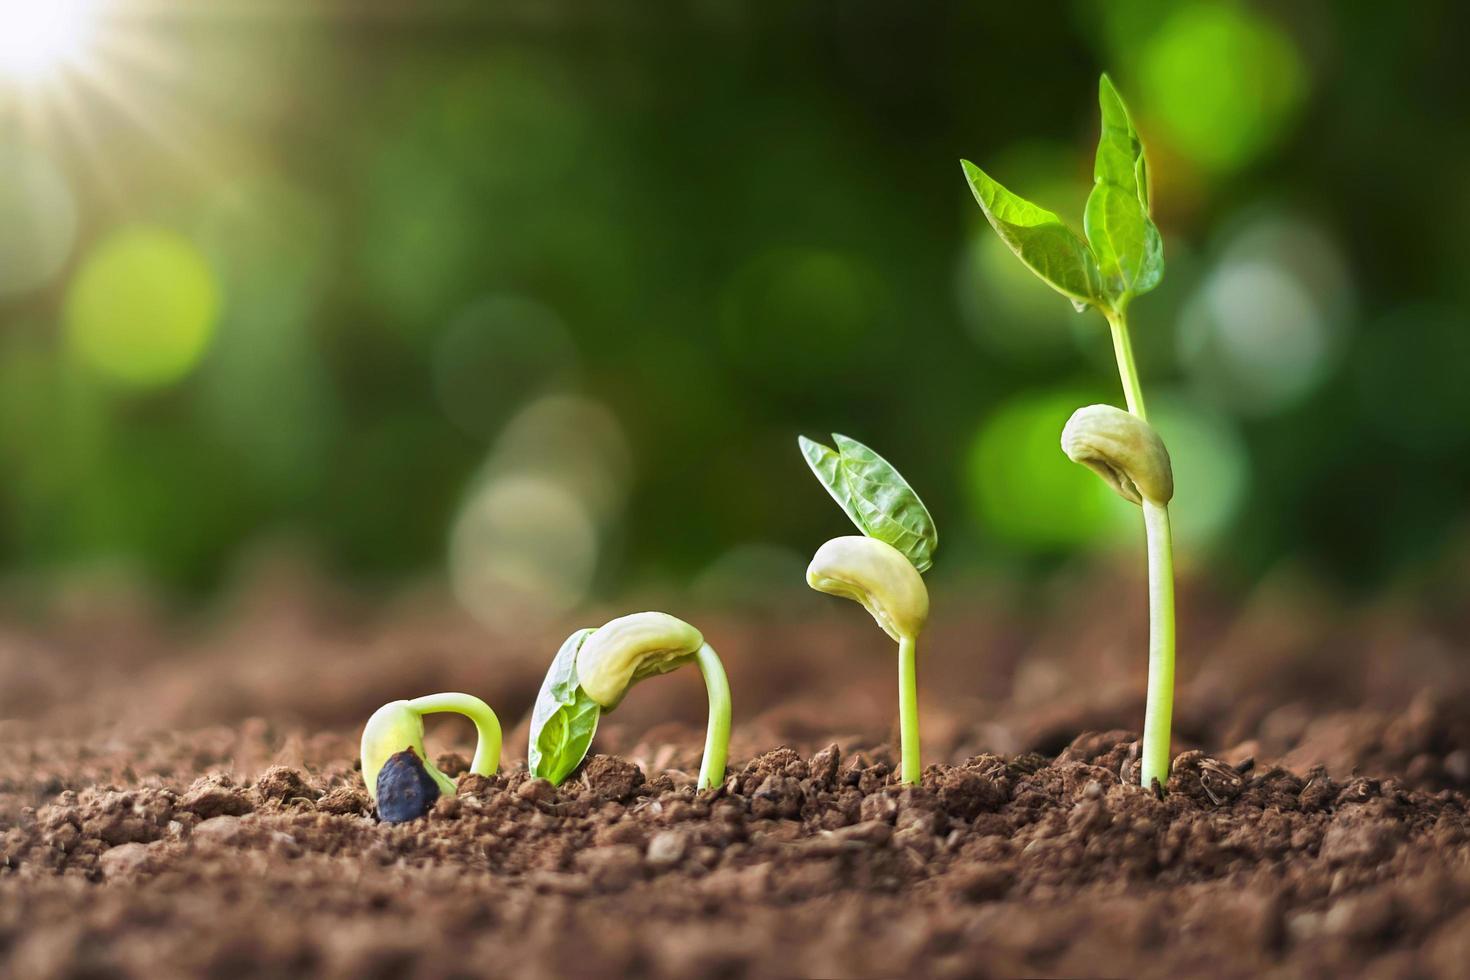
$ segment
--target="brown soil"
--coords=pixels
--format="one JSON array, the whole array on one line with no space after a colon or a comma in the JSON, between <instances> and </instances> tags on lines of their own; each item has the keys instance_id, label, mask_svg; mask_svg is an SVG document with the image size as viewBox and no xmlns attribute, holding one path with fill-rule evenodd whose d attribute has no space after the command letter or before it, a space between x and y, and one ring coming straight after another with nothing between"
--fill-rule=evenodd
<instances>
[{"instance_id":1,"label":"brown soil","mask_svg":"<svg viewBox=\"0 0 1470 980\"><path fill-rule=\"evenodd\" d=\"M895 785L890 747L891 651L830 609L701 624L729 663L738 716L729 779L713 792L694 792L703 705L697 676L650 681L604 724L591 760L559 790L524 774L522 719L558 634L491 638L429 599L366 614L312 590L245 592L225 619L190 637L133 605L74 611L0 635L0 973L21 976L177 975L1158 976L1470 976L1470 711L1451 637L1464 623L1383 607L1344 619L1277 585L1232 613L1195 591L1180 702L1176 769L1163 799L1135 786L1139 621L1115 622L1126 580L1068 585L1045 618L1023 619L992 595L990 615L938 624L921 671L928 766L921 787ZM507 724L507 768L497 777L461 776L459 797L439 800L429 818L396 827L374 821L352 759L359 726L378 703L444 688L485 694ZM430 730L445 772L464 773L469 733L451 725Z\"/></svg>"}]
</instances>

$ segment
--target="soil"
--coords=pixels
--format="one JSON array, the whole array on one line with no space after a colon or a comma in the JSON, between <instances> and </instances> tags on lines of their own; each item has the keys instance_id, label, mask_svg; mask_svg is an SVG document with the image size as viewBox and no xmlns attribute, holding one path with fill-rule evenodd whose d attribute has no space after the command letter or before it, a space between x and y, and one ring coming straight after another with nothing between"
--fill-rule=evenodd
<instances>
[{"instance_id":1,"label":"soil","mask_svg":"<svg viewBox=\"0 0 1470 980\"><path fill-rule=\"evenodd\" d=\"M764 609L699 623L726 660L736 701L735 760L720 788L694 791L704 705L698 675L650 680L604 721L592 758L559 789L524 772L524 720L548 656L575 623L499 635L467 622L430 594L368 610L278 570L243 588L213 622L186 629L139 601L90 602L0 627L0 975L23 976L1059 976L1470 976L1470 701L1464 683L1461 613L1382 605L1344 615L1285 582L1268 583L1239 607L1188 589L1174 771L1163 796L1136 786L1143 625L1128 594L1138 583L1111 570L1064 583L1032 610L1000 591L973 597L974 614L935 624L920 656L926 769L919 787L893 780L891 659L880 633L828 606ZM470 731L451 723L430 728L431 751L460 788L423 819L392 827L374 820L353 758L360 725L379 703L447 688L485 695L507 726L505 766L496 777L466 775Z\"/></svg>"}]
</instances>

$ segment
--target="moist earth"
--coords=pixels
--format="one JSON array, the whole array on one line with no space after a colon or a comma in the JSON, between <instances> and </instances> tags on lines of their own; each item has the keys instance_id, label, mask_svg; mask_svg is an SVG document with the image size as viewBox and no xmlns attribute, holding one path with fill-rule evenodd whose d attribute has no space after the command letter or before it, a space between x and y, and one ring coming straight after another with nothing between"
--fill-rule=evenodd
<instances>
[{"instance_id":1,"label":"moist earth","mask_svg":"<svg viewBox=\"0 0 1470 980\"><path fill-rule=\"evenodd\" d=\"M703 705L698 676L652 680L605 720L592 757L559 788L529 776L521 759L526 713L562 623L542 636L492 638L438 608L397 607L373 621L321 612L332 603L243 602L237 619L182 633L131 612L72 624L0 629L0 975L23 977L166 976L1220 976L1470 976L1470 710L1452 624L1381 610L1336 624L1288 602L1289 620L1275 619L1276 599L1229 610L1195 594L1197 634L1185 637L1173 773L1162 793L1137 786L1141 623L1112 638L1075 614L1065 630L995 617L938 624L921 674L927 766L920 786L898 785L893 772L891 650L844 620L808 617L703 625L729 664L737 714L729 774L718 788L695 791ZM457 688L486 695L506 724L506 762L498 776L468 775L468 726L430 728L431 753L460 789L418 820L395 826L376 821L354 762L361 721L386 700ZM1124 608L1114 581L1068 588L1067 609ZM1402 651L1391 671L1376 668L1383 650Z\"/></svg>"},{"instance_id":2,"label":"moist earth","mask_svg":"<svg viewBox=\"0 0 1470 980\"><path fill-rule=\"evenodd\" d=\"M598 754L558 789L520 769L492 777L460 774L458 796L441 798L426 818L396 827L376 822L355 772L344 764L312 772L273 766L247 787L215 772L179 788L143 774L126 786L62 790L40 807L26 808L4 836L5 872L0 877L0 951L13 975L332 975L1000 976L1023 975L1464 975L1470 960L1470 821L1462 792L1410 790L1394 779L1335 779L1320 768L1303 773L1184 752L1162 796L1135 785L1137 741L1112 731L1082 735L1055 757L985 755L927 769L918 787L896 784L886 752L772 749L733 769L723 786L699 793L682 770L647 776L625 759ZM463 758L443 757L450 770L463 770Z\"/></svg>"}]
</instances>

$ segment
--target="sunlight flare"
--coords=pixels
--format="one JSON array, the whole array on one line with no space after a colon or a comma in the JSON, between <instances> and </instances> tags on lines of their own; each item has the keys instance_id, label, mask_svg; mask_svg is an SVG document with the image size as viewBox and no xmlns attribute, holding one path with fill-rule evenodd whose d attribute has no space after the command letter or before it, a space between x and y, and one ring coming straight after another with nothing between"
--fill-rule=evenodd
<instances>
[{"instance_id":1,"label":"sunlight flare","mask_svg":"<svg viewBox=\"0 0 1470 980\"><path fill-rule=\"evenodd\" d=\"M22 82L37 82L85 59L95 35L101 0L0 0L0 77Z\"/></svg>"}]
</instances>

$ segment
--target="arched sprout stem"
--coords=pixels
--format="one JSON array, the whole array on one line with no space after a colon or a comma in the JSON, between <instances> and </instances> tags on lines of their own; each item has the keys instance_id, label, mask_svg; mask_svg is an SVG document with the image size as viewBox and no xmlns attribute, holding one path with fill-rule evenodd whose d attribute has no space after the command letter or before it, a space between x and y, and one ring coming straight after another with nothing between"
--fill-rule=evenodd
<instances>
[{"instance_id":1,"label":"arched sprout stem","mask_svg":"<svg viewBox=\"0 0 1470 980\"><path fill-rule=\"evenodd\" d=\"M460 693L438 693L410 700L407 705L420 715L434 713L456 713L467 717L475 726L477 733L477 748L470 767L470 773L486 776L494 774L498 768L502 746L502 730L495 712L480 698ZM454 783L434 767L430 772L446 792L452 795L455 791Z\"/></svg>"},{"instance_id":2,"label":"arched sprout stem","mask_svg":"<svg viewBox=\"0 0 1470 980\"><path fill-rule=\"evenodd\" d=\"M709 643L703 643L696 654L695 659L705 683L708 701L708 719L705 746L697 787L702 791L724 782L731 721L731 698L727 676L720 659Z\"/></svg>"},{"instance_id":3,"label":"arched sprout stem","mask_svg":"<svg viewBox=\"0 0 1470 980\"><path fill-rule=\"evenodd\" d=\"M698 786L702 791L724 782L732 714L729 682L719 657L695 627L663 612L643 612L616 618L599 628L580 630L568 638L552 663L533 708L528 740L528 763L531 773L558 786L582 763L591 745L600 716L615 709L632 686L642 680L680 668L692 662L697 665L705 682L708 704L708 724Z\"/></svg>"}]
</instances>

